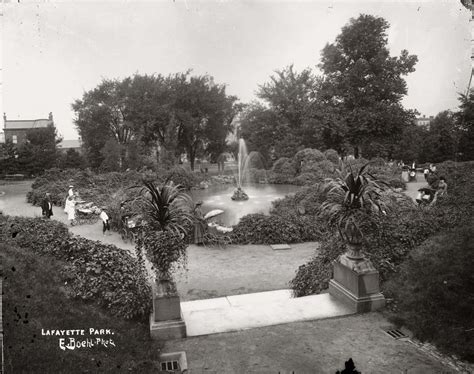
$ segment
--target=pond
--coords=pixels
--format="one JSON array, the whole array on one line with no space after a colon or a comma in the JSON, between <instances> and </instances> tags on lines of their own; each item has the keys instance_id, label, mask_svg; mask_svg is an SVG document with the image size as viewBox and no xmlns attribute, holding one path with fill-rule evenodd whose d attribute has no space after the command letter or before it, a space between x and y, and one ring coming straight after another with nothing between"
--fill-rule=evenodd
<instances>
[{"instance_id":1,"label":"pond","mask_svg":"<svg viewBox=\"0 0 474 374\"><path fill-rule=\"evenodd\" d=\"M289 194L293 194L301 188L299 186L289 185L255 184L244 185L243 189L250 198L246 201L232 201L231 197L236 188L235 185L225 184L227 185L220 185L212 186L207 189L190 191L195 202L202 200L203 202L202 210L204 214L214 209L219 209L224 210L224 213L214 219L215 221L221 223L222 225L229 226L237 224L241 217L253 213L268 213L272 206L271 202L284 197Z\"/></svg>"}]
</instances>

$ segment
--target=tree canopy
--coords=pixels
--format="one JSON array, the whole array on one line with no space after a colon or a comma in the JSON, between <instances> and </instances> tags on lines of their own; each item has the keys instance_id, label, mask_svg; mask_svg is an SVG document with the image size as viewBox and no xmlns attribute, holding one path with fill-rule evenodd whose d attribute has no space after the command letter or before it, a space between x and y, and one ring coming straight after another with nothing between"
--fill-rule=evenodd
<instances>
[{"instance_id":1,"label":"tree canopy","mask_svg":"<svg viewBox=\"0 0 474 374\"><path fill-rule=\"evenodd\" d=\"M96 88L84 93L83 97L73 103L72 107L76 114L75 123L82 138L89 160L93 167L99 167L104 161L103 149L108 141L112 139L120 146L119 166L122 170L130 164L130 148L138 142L151 153L153 149L158 150L158 160L173 159L183 151L187 153L193 167L196 156L206 153L219 153L224 150L226 137L231 130L231 122L238 111L237 98L226 94L224 85L215 84L211 76L191 76L190 71L167 76L157 75L136 75L120 80L103 80Z\"/></svg>"}]
</instances>

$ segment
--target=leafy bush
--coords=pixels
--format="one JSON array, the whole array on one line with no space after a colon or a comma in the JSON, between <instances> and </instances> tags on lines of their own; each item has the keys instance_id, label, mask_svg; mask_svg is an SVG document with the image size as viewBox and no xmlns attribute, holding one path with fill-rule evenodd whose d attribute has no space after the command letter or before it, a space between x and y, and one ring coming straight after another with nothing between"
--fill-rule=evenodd
<instances>
[{"instance_id":1,"label":"leafy bush","mask_svg":"<svg viewBox=\"0 0 474 374\"><path fill-rule=\"evenodd\" d=\"M163 176L164 181L169 178L174 184L183 186L186 189L190 189L198 184L203 178L199 178L197 173L195 173L188 168L177 166L165 172Z\"/></svg>"},{"instance_id":2,"label":"leafy bush","mask_svg":"<svg viewBox=\"0 0 474 374\"><path fill-rule=\"evenodd\" d=\"M2 241L42 255L51 255L70 264L68 286L73 296L87 301L94 302L110 311L114 315L120 316L126 319L137 319L146 320L151 310L151 289L146 278L146 271L143 264L138 261L125 251L112 245L108 245L71 235L66 226L56 221L35 218L13 217L0 216L0 225Z\"/></svg>"},{"instance_id":3,"label":"leafy bush","mask_svg":"<svg viewBox=\"0 0 474 374\"><path fill-rule=\"evenodd\" d=\"M275 244L301 242L301 238L299 228L293 223L289 222L283 218L273 215L268 216L261 214L250 214L241 218L231 234L231 239L233 243L248 244Z\"/></svg>"},{"instance_id":4,"label":"leafy bush","mask_svg":"<svg viewBox=\"0 0 474 374\"><path fill-rule=\"evenodd\" d=\"M447 352L457 354L462 358L474 362L474 347L471 328L473 324L472 305L472 286L474 279L472 270L474 266L474 221L471 224L431 238L413 251L400 268L399 273L388 284L389 294L396 298L396 314L392 314L392 318L395 322L407 326L420 340L429 340Z\"/></svg>"},{"instance_id":5,"label":"leafy bush","mask_svg":"<svg viewBox=\"0 0 474 374\"><path fill-rule=\"evenodd\" d=\"M333 163L335 166L339 165L340 161L339 154L333 149L329 149L324 152L324 157L325 155L326 159Z\"/></svg>"}]
</instances>

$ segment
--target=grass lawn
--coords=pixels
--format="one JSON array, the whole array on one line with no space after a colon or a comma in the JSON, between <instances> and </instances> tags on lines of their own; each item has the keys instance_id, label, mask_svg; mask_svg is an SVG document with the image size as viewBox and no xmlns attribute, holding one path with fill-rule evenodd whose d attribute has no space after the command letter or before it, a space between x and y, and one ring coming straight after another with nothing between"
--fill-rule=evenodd
<instances>
[{"instance_id":1,"label":"grass lawn","mask_svg":"<svg viewBox=\"0 0 474 374\"><path fill-rule=\"evenodd\" d=\"M68 287L64 280L64 264L51 257L41 257L17 248L0 244L0 261L2 265L1 274L3 278L3 314L5 373L94 373L98 372L121 373L156 373L158 365L157 361L162 345L149 338L149 325L122 319L105 314L103 310L79 300L74 300L68 297ZM90 341L94 346L72 349L60 349L60 338L65 338L65 346L69 343L69 338L73 338L77 341ZM52 330L84 330L84 336L46 336L41 333ZM111 330L109 334L90 334L90 328Z\"/></svg>"}]
</instances>

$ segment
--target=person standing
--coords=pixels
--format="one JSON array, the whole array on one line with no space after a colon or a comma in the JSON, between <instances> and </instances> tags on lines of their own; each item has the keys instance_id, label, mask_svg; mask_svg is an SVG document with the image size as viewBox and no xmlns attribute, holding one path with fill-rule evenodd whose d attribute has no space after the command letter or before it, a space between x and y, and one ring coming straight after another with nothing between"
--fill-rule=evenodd
<instances>
[{"instance_id":1,"label":"person standing","mask_svg":"<svg viewBox=\"0 0 474 374\"><path fill-rule=\"evenodd\" d=\"M109 236L110 234L110 230L109 217L105 211L103 207L101 210L100 217L103 223L103 235L105 236L106 231L109 231Z\"/></svg>"},{"instance_id":2,"label":"person standing","mask_svg":"<svg viewBox=\"0 0 474 374\"><path fill-rule=\"evenodd\" d=\"M66 202L65 210L68 216L68 220L69 220L71 226L73 226L75 223L75 202L73 196L68 196Z\"/></svg>"},{"instance_id":3,"label":"person standing","mask_svg":"<svg viewBox=\"0 0 474 374\"><path fill-rule=\"evenodd\" d=\"M194 244L201 245L204 243L205 223L203 214L201 209L202 201L198 201L196 204L194 211L195 218L194 229Z\"/></svg>"},{"instance_id":4,"label":"person standing","mask_svg":"<svg viewBox=\"0 0 474 374\"><path fill-rule=\"evenodd\" d=\"M46 193L45 196L42 201L41 205L42 211L42 215L45 217L49 219L53 214L51 196L50 198L50 193Z\"/></svg>"}]
</instances>

